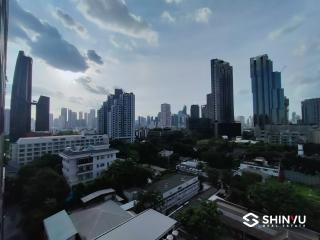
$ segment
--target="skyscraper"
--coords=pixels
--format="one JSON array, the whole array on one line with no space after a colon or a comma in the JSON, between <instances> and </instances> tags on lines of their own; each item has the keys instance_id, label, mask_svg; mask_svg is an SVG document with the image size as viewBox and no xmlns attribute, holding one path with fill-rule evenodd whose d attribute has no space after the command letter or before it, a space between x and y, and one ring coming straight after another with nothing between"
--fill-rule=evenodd
<instances>
[{"instance_id":1,"label":"skyscraper","mask_svg":"<svg viewBox=\"0 0 320 240\"><path fill-rule=\"evenodd\" d=\"M170 128L171 126L171 108L170 104L164 103L162 104L161 104L160 121L160 126L163 128Z\"/></svg>"},{"instance_id":2,"label":"skyscraper","mask_svg":"<svg viewBox=\"0 0 320 240\"><path fill-rule=\"evenodd\" d=\"M124 140L130 142L134 142L134 134L135 112L135 97L133 93L126 93L121 89L115 89L115 93L108 96L108 100L104 102L102 106L98 111L98 129L100 134L108 134L110 138L115 139L119 139Z\"/></svg>"},{"instance_id":3,"label":"skyscraper","mask_svg":"<svg viewBox=\"0 0 320 240\"><path fill-rule=\"evenodd\" d=\"M66 129L67 127L67 123L68 109L66 108L61 108L60 119L61 126L59 126L63 129Z\"/></svg>"},{"instance_id":4,"label":"skyscraper","mask_svg":"<svg viewBox=\"0 0 320 240\"><path fill-rule=\"evenodd\" d=\"M255 57L250 59L250 68L252 88L253 100L253 114L254 126L258 126L263 129L266 124L283 124L287 123L287 110L289 102L285 97L283 88L281 86L281 72L273 72L273 62L268 58L267 54Z\"/></svg>"},{"instance_id":5,"label":"skyscraper","mask_svg":"<svg viewBox=\"0 0 320 240\"><path fill-rule=\"evenodd\" d=\"M95 109L91 109L88 115L88 127L91 129L95 129L96 127L96 113Z\"/></svg>"},{"instance_id":6,"label":"skyscraper","mask_svg":"<svg viewBox=\"0 0 320 240\"><path fill-rule=\"evenodd\" d=\"M301 105L302 115L302 120L303 124L312 125L320 125L320 98L314 98L312 99L307 99L303 101L302 101Z\"/></svg>"},{"instance_id":7,"label":"skyscraper","mask_svg":"<svg viewBox=\"0 0 320 240\"><path fill-rule=\"evenodd\" d=\"M25 55L23 51L19 51L15 69L13 81L11 98L10 127L10 141L14 142L21 137L25 137L27 133L31 131L31 102L32 80L32 58Z\"/></svg>"},{"instance_id":8,"label":"skyscraper","mask_svg":"<svg viewBox=\"0 0 320 240\"><path fill-rule=\"evenodd\" d=\"M190 117L194 119L198 119L200 116L200 110L199 105L191 105L190 110Z\"/></svg>"},{"instance_id":9,"label":"skyscraper","mask_svg":"<svg viewBox=\"0 0 320 240\"><path fill-rule=\"evenodd\" d=\"M38 131L49 131L49 122L50 104L50 98L46 96L40 96L38 101L36 105L36 117L35 130Z\"/></svg>"},{"instance_id":10,"label":"skyscraper","mask_svg":"<svg viewBox=\"0 0 320 240\"><path fill-rule=\"evenodd\" d=\"M215 121L223 123L230 123L234 121L234 113L233 90L233 69L228 62L222 60L216 59L211 59L211 92L207 96L207 106L206 104L207 117Z\"/></svg>"}]
</instances>

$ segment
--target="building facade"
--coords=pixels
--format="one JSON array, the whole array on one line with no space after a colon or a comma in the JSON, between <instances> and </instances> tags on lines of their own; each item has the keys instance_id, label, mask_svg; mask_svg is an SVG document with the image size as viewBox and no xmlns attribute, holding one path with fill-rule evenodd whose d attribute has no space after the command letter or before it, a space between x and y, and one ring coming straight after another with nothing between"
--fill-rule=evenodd
<instances>
[{"instance_id":1,"label":"building facade","mask_svg":"<svg viewBox=\"0 0 320 240\"><path fill-rule=\"evenodd\" d=\"M228 62L222 60L216 59L211 59L211 93L207 95L207 103L206 105L207 117L215 121L226 123L233 122L234 120L234 111L233 88L233 69Z\"/></svg>"},{"instance_id":2,"label":"building facade","mask_svg":"<svg viewBox=\"0 0 320 240\"><path fill-rule=\"evenodd\" d=\"M196 119L200 118L200 109L199 105L191 105L190 110L190 117Z\"/></svg>"},{"instance_id":3,"label":"building facade","mask_svg":"<svg viewBox=\"0 0 320 240\"><path fill-rule=\"evenodd\" d=\"M281 72L273 72L273 62L268 58L267 54L255 57L250 59L250 66L251 80L253 100L253 114L254 126L258 126L262 128L268 124L287 124L287 110L289 103L288 99L284 95L284 90L281 86Z\"/></svg>"},{"instance_id":4,"label":"building facade","mask_svg":"<svg viewBox=\"0 0 320 240\"><path fill-rule=\"evenodd\" d=\"M320 125L320 98L315 98L313 99L307 99L303 101L302 101L301 105L302 115L302 120L303 124L310 125Z\"/></svg>"},{"instance_id":5,"label":"building facade","mask_svg":"<svg viewBox=\"0 0 320 240\"><path fill-rule=\"evenodd\" d=\"M45 96L40 96L38 101L36 105L36 117L35 130L38 131L49 131L49 127L50 103L50 98Z\"/></svg>"},{"instance_id":6,"label":"building facade","mask_svg":"<svg viewBox=\"0 0 320 240\"><path fill-rule=\"evenodd\" d=\"M164 203L160 210L164 212L171 208L178 206L184 203L194 196L198 193L200 188L200 184L198 176L193 176L180 174L176 174L168 177L155 183L150 186L150 190L159 192L162 196Z\"/></svg>"},{"instance_id":7,"label":"building facade","mask_svg":"<svg viewBox=\"0 0 320 240\"><path fill-rule=\"evenodd\" d=\"M31 132L31 108L32 86L32 58L25 55L23 51L19 51L15 69L12 87L10 115L10 141L13 142L17 141L21 137L25 137L27 133Z\"/></svg>"},{"instance_id":8,"label":"building facade","mask_svg":"<svg viewBox=\"0 0 320 240\"><path fill-rule=\"evenodd\" d=\"M70 147L87 147L93 145L109 144L109 140L107 135L65 135L63 136L55 136L33 137L21 138L15 143L11 144L11 161L18 167L22 166L40 158L41 157L46 154L58 154L65 150L65 148Z\"/></svg>"},{"instance_id":9,"label":"building facade","mask_svg":"<svg viewBox=\"0 0 320 240\"><path fill-rule=\"evenodd\" d=\"M170 104L164 103L162 104L161 105L160 119L160 126L163 128L170 128L172 124L171 112L171 108Z\"/></svg>"},{"instance_id":10,"label":"building facade","mask_svg":"<svg viewBox=\"0 0 320 240\"><path fill-rule=\"evenodd\" d=\"M63 164L62 172L70 187L76 185L80 183L85 183L91 181L100 176L103 172L109 168L112 163L116 160L116 155L119 151L114 149L110 149L109 145L102 145L90 146L86 148L76 147L73 148L69 147L59 154L62 158L62 166Z\"/></svg>"},{"instance_id":11,"label":"building facade","mask_svg":"<svg viewBox=\"0 0 320 240\"><path fill-rule=\"evenodd\" d=\"M98 111L98 130L100 134L107 134L112 139L116 139L123 140L129 142L133 142L135 137L134 129L135 119L135 95L132 93L126 93L121 89L115 89L115 93L108 96L108 100L104 102L102 106Z\"/></svg>"}]
</instances>

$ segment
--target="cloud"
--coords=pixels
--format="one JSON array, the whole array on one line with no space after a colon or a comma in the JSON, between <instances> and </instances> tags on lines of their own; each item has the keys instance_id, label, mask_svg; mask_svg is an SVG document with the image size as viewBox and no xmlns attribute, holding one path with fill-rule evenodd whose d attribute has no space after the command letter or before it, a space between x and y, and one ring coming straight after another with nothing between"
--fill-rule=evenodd
<instances>
[{"instance_id":1,"label":"cloud","mask_svg":"<svg viewBox=\"0 0 320 240\"><path fill-rule=\"evenodd\" d=\"M320 53L320 41L316 40L314 41L308 41L308 44L304 43L303 43L296 47L293 51L293 55L299 57L308 55L308 56L312 55L316 55Z\"/></svg>"},{"instance_id":2,"label":"cloud","mask_svg":"<svg viewBox=\"0 0 320 240\"><path fill-rule=\"evenodd\" d=\"M269 33L268 36L269 39L272 40L278 39L280 37L284 35L289 34L295 31L303 24L304 20L304 18L300 16L294 16L290 21L290 22L283 26Z\"/></svg>"},{"instance_id":3,"label":"cloud","mask_svg":"<svg viewBox=\"0 0 320 240\"><path fill-rule=\"evenodd\" d=\"M79 51L75 46L63 39L63 38L57 29L49 24L41 21L31 13L26 11L21 8L16 0L12 0L10 7L10 17L9 38L14 41L17 40L22 40L31 48L31 54L44 60L47 64L59 69L74 72L84 72L88 67L85 57L81 55ZM12 32L11 29L15 29Z\"/></svg>"},{"instance_id":4,"label":"cloud","mask_svg":"<svg viewBox=\"0 0 320 240\"><path fill-rule=\"evenodd\" d=\"M166 0L164 1L168 4L172 4L173 3L178 4L183 2L183 0Z\"/></svg>"},{"instance_id":5,"label":"cloud","mask_svg":"<svg viewBox=\"0 0 320 240\"><path fill-rule=\"evenodd\" d=\"M193 18L195 22L202 23L208 23L209 19L212 14L212 12L210 8L206 7L202 8L200 8L195 11Z\"/></svg>"},{"instance_id":6,"label":"cloud","mask_svg":"<svg viewBox=\"0 0 320 240\"><path fill-rule=\"evenodd\" d=\"M101 56L98 55L95 51L96 50L88 50L87 53L88 58L92 61L100 65L104 64L103 63L103 61L101 57Z\"/></svg>"},{"instance_id":7,"label":"cloud","mask_svg":"<svg viewBox=\"0 0 320 240\"><path fill-rule=\"evenodd\" d=\"M88 0L75 0L80 11L87 19L97 24L101 28L111 31L123 34L127 36L133 37L138 39L142 39L146 40L149 44L154 45L158 45L158 34L156 31L152 30L149 24L139 16L137 16L130 12L126 4L123 0L94 0L96 1Z\"/></svg>"},{"instance_id":8,"label":"cloud","mask_svg":"<svg viewBox=\"0 0 320 240\"><path fill-rule=\"evenodd\" d=\"M132 40L130 42L126 42L117 38L114 36L110 36L109 41L113 46L117 48L126 50L131 51L137 46L136 42Z\"/></svg>"},{"instance_id":9,"label":"cloud","mask_svg":"<svg viewBox=\"0 0 320 240\"><path fill-rule=\"evenodd\" d=\"M172 23L174 23L176 20L176 18L171 15L168 11L164 11L161 15L161 20L165 22Z\"/></svg>"},{"instance_id":10,"label":"cloud","mask_svg":"<svg viewBox=\"0 0 320 240\"><path fill-rule=\"evenodd\" d=\"M83 76L75 80L75 82L81 85L89 92L100 95L107 95L109 94L109 90L108 90L102 86L96 85L92 83L92 81L91 77L87 76Z\"/></svg>"},{"instance_id":11,"label":"cloud","mask_svg":"<svg viewBox=\"0 0 320 240\"><path fill-rule=\"evenodd\" d=\"M56 8L54 12L53 10L53 16L57 18L65 27L74 31L79 35L84 38L87 38L88 36L86 28L84 27L73 19L70 15L63 11L62 9Z\"/></svg>"},{"instance_id":12,"label":"cloud","mask_svg":"<svg viewBox=\"0 0 320 240\"><path fill-rule=\"evenodd\" d=\"M237 95L249 95L250 93L251 92L247 89L240 89L237 93Z\"/></svg>"}]
</instances>

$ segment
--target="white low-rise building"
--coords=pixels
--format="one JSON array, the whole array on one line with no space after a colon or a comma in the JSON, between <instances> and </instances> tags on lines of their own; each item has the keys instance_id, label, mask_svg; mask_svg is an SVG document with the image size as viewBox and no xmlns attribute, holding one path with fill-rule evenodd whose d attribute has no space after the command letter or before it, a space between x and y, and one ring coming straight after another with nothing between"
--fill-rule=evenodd
<instances>
[{"instance_id":1,"label":"white low-rise building","mask_svg":"<svg viewBox=\"0 0 320 240\"><path fill-rule=\"evenodd\" d=\"M180 164L176 165L176 170L178 171L187 173L197 175L206 177L206 173L203 170L205 163L201 161L199 161L195 159L192 159L181 162ZM202 164L202 168L201 166Z\"/></svg>"},{"instance_id":2,"label":"white low-rise building","mask_svg":"<svg viewBox=\"0 0 320 240\"><path fill-rule=\"evenodd\" d=\"M248 171L246 172L253 172L259 174L263 177L279 177L280 171L280 166L278 165L269 165L267 161L263 158L256 158L251 162L246 161L241 163L240 162L240 166L238 172L241 176L242 172Z\"/></svg>"},{"instance_id":3,"label":"white low-rise building","mask_svg":"<svg viewBox=\"0 0 320 240\"><path fill-rule=\"evenodd\" d=\"M198 193L200 188L200 184L198 176L185 175L181 174L175 174L156 182L148 188L150 191L154 191L159 192L162 196L164 203L160 210L164 212L169 209L182 204L186 202Z\"/></svg>"},{"instance_id":4,"label":"white low-rise building","mask_svg":"<svg viewBox=\"0 0 320 240\"><path fill-rule=\"evenodd\" d=\"M67 181L70 186L76 185L80 183L85 183L93 180L102 174L103 171L107 170L110 166L116 159L116 155L119 151L114 149L110 149L108 145L98 145L94 146L90 146L87 148L82 148L78 147L74 148L66 148L66 150L59 154L62 158L62 163L63 167L62 170L63 174Z\"/></svg>"},{"instance_id":5,"label":"white low-rise building","mask_svg":"<svg viewBox=\"0 0 320 240\"><path fill-rule=\"evenodd\" d=\"M11 153L10 155L11 161L15 166L19 167L38 159L46 154L58 154L65 150L68 147L86 147L96 145L109 144L109 140L107 135L63 135L61 136L53 136L31 137L19 138L16 143L11 144Z\"/></svg>"}]
</instances>

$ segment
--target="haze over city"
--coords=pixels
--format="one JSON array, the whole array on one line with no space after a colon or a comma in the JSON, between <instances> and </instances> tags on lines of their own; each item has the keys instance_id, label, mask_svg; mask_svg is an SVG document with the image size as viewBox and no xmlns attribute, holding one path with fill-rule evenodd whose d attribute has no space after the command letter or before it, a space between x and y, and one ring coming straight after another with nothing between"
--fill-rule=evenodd
<instances>
[{"instance_id":1,"label":"haze over city","mask_svg":"<svg viewBox=\"0 0 320 240\"><path fill-rule=\"evenodd\" d=\"M301 99L317 97L319 86L320 70L318 64L320 57L319 1L216 1L170 0L151 1L147 0L108 1L70 0L66 1L10 0L9 28L6 107L10 107L10 96L14 69L19 49L23 49L27 55L33 57L33 99L38 99L40 94L51 97L50 110L56 117L60 112L61 107L67 107L77 111L87 111L92 108L97 109L116 86L136 94L136 115L155 115L159 112L161 103L166 102L171 103L173 113L182 109L183 105L205 104L205 97L210 88L210 59L219 58L229 62L233 67L235 115L252 115L252 101L249 58L255 56L267 53L273 61L274 69L282 72L282 84L285 90L285 94L290 100L290 112L295 111L300 113Z\"/></svg>"}]
</instances>

